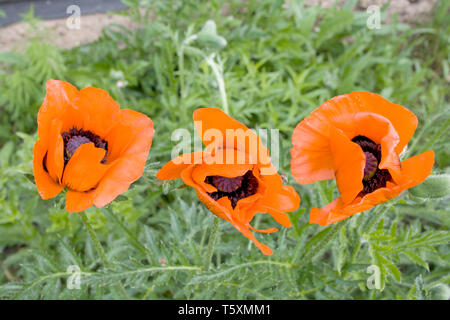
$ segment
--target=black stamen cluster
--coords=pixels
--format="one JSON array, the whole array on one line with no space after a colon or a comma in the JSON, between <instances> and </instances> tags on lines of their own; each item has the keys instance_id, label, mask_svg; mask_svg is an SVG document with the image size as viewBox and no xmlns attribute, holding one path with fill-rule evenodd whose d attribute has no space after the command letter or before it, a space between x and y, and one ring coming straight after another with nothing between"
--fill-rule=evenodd
<instances>
[{"instance_id":1,"label":"black stamen cluster","mask_svg":"<svg viewBox=\"0 0 450 320\"><path fill-rule=\"evenodd\" d=\"M223 197L228 197L231 203L233 210L236 206L238 201L242 199L250 196L256 194L258 187L258 182L256 178L253 174L251 170L249 170L241 177L230 178L219 176L207 176L205 179L205 183L212 185L218 189L218 191L210 193L207 194L216 201ZM234 189L237 182L237 178L240 180L240 187L230 192L222 191L225 190L230 190L230 188ZM227 178L229 180L227 183ZM222 190L219 188L221 186Z\"/></svg>"},{"instance_id":2,"label":"black stamen cluster","mask_svg":"<svg viewBox=\"0 0 450 320\"><path fill-rule=\"evenodd\" d=\"M74 127L68 131L61 134L64 144L64 163L66 166L68 162L77 148L82 144L92 142L94 143L95 147L103 149L107 151L108 150L108 142L102 139L97 135L88 130L78 129ZM107 152L106 152L104 157L100 163L106 163L106 158Z\"/></svg>"},{"instance_id":3,"label":"black stamen cluster","mask_svg":"<svg viewBox=\"0 0 450 320\"><path fill-rule=\"evenodd\" d=\"M377 167L375 174L369 179L362 181L364 187L358 196L363 196L376 190L383 187L386 187L386 182L392 180L392 177L387 169L380 169ZM370 139L364 136L357 136L352 139L352 141L359 145L364 152L368 152L372 154L376 158L378 163L382 162L381 161L381 145L377 144Z\"/></svg>"}]
</instances>

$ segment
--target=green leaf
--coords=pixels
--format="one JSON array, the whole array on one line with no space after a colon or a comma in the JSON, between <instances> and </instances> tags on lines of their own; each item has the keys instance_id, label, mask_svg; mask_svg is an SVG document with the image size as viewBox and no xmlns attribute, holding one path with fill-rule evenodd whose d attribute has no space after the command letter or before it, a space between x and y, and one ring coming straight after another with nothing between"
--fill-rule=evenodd
<instances>
[{"instance_id":1,"label":"green leaf","mask_svg":"<svg viewBox=\"0 0 450 320\"><path fill-rule=\"evenodd\" d=\"M383 268L386 268L389 272L395 279L396 281L401 282L401 273L394 263L377 252L375 254L377 260Z\"/></svg>"},{"instance_id":2,"label":"green leaf","mask_svg":"<svg viewBox=\"0 0 450 320\"><path fill-rule=\"evenodd\" d=\"M401 252L406 255L411 261L423 267L429 271L429 267L428 263L424 260L418 255L411 250L405 250Z\"/></svg>"},{"instance_id":3,"label":"green leaf","mask_svg":"<svg viewBox=\"0 0 450 320\"><path fill-rule=\"evenodd\" d=\"M323 45L326 41L335 35L343 31L353 23L353 12L349 11L340 10L340 11L331 12L325 16L319 26L320 31L316 40L316 46L319 47Z\"/></svg>"}]
</instances>

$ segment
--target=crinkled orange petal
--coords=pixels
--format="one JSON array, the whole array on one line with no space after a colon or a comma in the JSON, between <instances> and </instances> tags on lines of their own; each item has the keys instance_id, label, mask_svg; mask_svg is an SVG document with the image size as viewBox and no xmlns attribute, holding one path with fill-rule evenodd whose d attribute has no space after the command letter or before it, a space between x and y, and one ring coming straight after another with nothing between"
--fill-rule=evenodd
<instances>
[{"instance_id":1,"label":"crinkled orange petal","mask_svg":"<svg viewBox=\"0 0 450 320\"><path fill-rule=\"evenodd\" d=\"M249 228L254 231L261 233L273 233L278 231L278 229L276 228L261 229L257 229L253 227L250 225L248 225Z\"/></svg>"},{"instance_id":2,"label":"crinkled orange petal","mask_svg":"<svg viewBox=\"0 0 450 320\"><path fill-rule=\"evenodd\" d=\"M234 119L221 110L217 108L199 108L194 111L193 116L194 123L196 127L198 133L203 142L207 145L214 141L213 139L203 140L205 133L209 130L218 130L221 134L222 140L219 145L226 146L226 130L233 130L240 129L245 131L249 129L244 125L238 121Z\"/></svg>"},{"instance_id":3,"label":"crinkled orange petal","mask_svg":"<svg viewBox=\"0 0 450 320\"><path fill-rule=\"evenodd\" d=\"M108 142L108 154L107 161L111 162L121 157L128 149L132 144L138 132L144 128L151 127L151 135L152 137L154 132L153 128L153 124L150 118L138 112L128 109L121 109L119 113L113 128L108 133L105 138ZM134 121L138 122L136 127Z\"/></svg>"},{"instance_id":4,"label":"crinkled orange petal","mask_svg":"<svg viewBox=\"0 0 450 320\"><path fill-rule=\"evenodd\" d=\"M66 201L66 210L69 212L80 212L85 210L92 206L95 194L95 191L83 192L76 191L72 190L68 189L70 190L67 190Z\"/></svg>"},{"instance_id":5,"label":"crinkled orange petal","mask_svg":"<svg viewBox=\"0 0 450 320\"><path fill-rule=\"evenodd\" d=\"M129 189L129 186L141 176L144 170L144 165L135 166L135 161L125 158L116 160L112 163L106 172L95 190L94 203L97 207L103 207L115 199L119 195L125 192Z\"/></svg>"},{"instance_id":6,"label":"crinkled orange petal","mask_svg":"<svg viewBox=\"0 0 450 320\"><path fill-rule=\"evenodd\" d=\"M45 170L44 167L44 158L47 152L47 145L43 144L42 140L38 140L35 144L33 151L33 172L36 185L40 196L43 200L49 199L54 197L61 192L64 187L61 185L55 182Z\"/></svg>"},{"instance_id":7,"label":"crinkled orange petal","mask_svg":"<svg viewBox=\"0 0 450 320\"><path fill-rule=\"evenodd\" d=\"M218 201L214 201L210 196L208 196L206 192L199 188L195 188L198 197L201 202L214 214L220 218L230 222L234 219L233 218L231 214L227 209L227 208L221 205ZM189 170L189 167L188 169L185 170Z\"/></svg>"},{"instance_id":8,"label":"crinkled orange petal","mask_svg":"<svg viewBox=\"0 0 450 320\"><path fill-rule=\"evenodd\" d=\"M49 129L53 120L60 117L70 105L72 101L78 94L78 90L68 82L53 79L46 82L46 96L42 105L39 110L37 118L38 126L38 135L41 140L46 141L49 139Z\"/></svg>"},{"instance_id":9,"label":"crinkled orange petal","mask_svg":"<svg viewBox=\"0 0 450 320\"><path fill-rule=\"evenodd\" d=\"M398 181L400 174L401 176L400 161L396 148L400 140L398 133L397 133L389 120L375 113L363 112L354 115L353 127L349 137L353 137L357 135L365 136L381 146L381 150L382 158L378 166L381 169L388 169L394 181Z\"/></svg>"},{"instance_id":10,"label":"crinkled orange petal","mask_svg":"<svg viewBox=\"0 0 450 320\"><path fill-rule=\"evenodd\" d=\"M316 111L318 112L317 116L322 117L325 121L338 122L342 115L349 114L356 114L362 112L368 112L378 114L391 122L400 139L395 150L399 154L411 138L417 126L418 121L416 116L412 112L400 105L392 103L377 94L368 92L351 92L353 93L337 96L323 103Z\"/></svg>"},{"instance_id":11,"label":"crinkled orange petal","mask_svg":"<svg viewBox=\"0 0 450 320\"><path fill-rule=\"evenodd\" d=\"M239 212L239 209L235 210L232 209L230 200L226 197L222 197L216 202L221 208L225 208L226 212L232 212L233 214L231 220L228 220L233 226L247 238L252 241L261 252L266 255L270 255L274 253L268 246L258 241L251 231L249 230L250 226L248 222L241 219L240 218L244 215Z\"/></svg>"},{"instance_id":12,"label":"crinkled orange petal","mask_svg":"<svg viewBox=\"0 0 450 320\"><path fill-rule=\"evenodd\" d=\"M283 186L281 178L276 171L270 160L269 153L257 135L242 124L227 115L219 109L213 108L203 108L195 111L193 116L196 128L206 147L206 151L201 154L201 163L193 162L194 154L181 155L175 158L162 167L156 176L162 180L181 178L185 184L194 188L200 201L215 215L229 222L246 237L252 241L264 254L269 255L273 253L271 249L257 240L250 230L265 233L276 232L277 228L272 228L261 230L253 228L249 223L257 212L266 212L272 215L276 221L285 226L291 226L289 219L283 210L294 210L298 208L300 200L298 195L292 187ZM219 198L217 201L207 194L218 190L205 182L206 177L217 175L230 178L244 175L248 170L252 170L254 176L258 181L258 187L255 193L238 201L234 209L226 196ZM262 180L264 176L268 176L266 180Z\"/></svg>"},{"instance_id":13,"label":"crinkled orange petal","mask_svg":"<svg viewBox=\"0 0 450 320\"><path fill-rule=\"evenodd\" d=\"M364 110L370 112L377 113L386 118L390 121L398 134L400 139L395 149L396 153L400 154L415 132L418 122L418 120L414 113L402 106L391 102L377 94L368 92L352 92L349 96L355 103L360 110Z\"/></svg>"},{"instance_id":14,"label":"crinkled orange petal","mask_svg":"<svg viewBox=\"0 0 450 320\"><path fill-rule=\"evenodd\" d=\"M282 181L281 177L277 174L273 175L262 175L261 179L267 187L267 191L263 198L259 202L260 204L273 209L286 212L298 210L300 203L300 197L292 186L288 186L282 185Z\"/></svg>"},{"instance_id":15,"label":"crinkled orange petal","mask_svg":"<svg viewBox=\"0 0 450 320\"><path fill-rule=\"evenodd\" d=\"M195 153L184 154L180 155L168 162L157 172L156 177L160 180L172 180L176 179L181 178L181 172L189 166L197 162L203 158L203 152L193 152Z\"/></svg>"},{"instance_id":16,"label":"crinkled orange petal","mask_svg":"<svg viewBox=\"0 0 450 320\"><path fill-rule=\"evenodd\" d=\"M265 255L272 255L273 251L266 245L258 241L251 231L243 225L235 223L232 223L235 228L240 232L247 238L252 241L261 252Z\"/></svg>"},{"instance_id":17,"label":"crinkled orange petal","mask_svg":"<svg viewBox=\"0 0 450 320\"><path fill-rule=\"evenodd\" d=\"M253 242L261 251L264 255L270 255L274 252L269 247L259 242L249 230L250 226L246 227L244 223L248 224L249 221L241 221L244 220L248 220L244 212L238 212L239 207L236 207L236 210L233 210L229 198L223 197L215 201L210 197L209 197L205 191L195 183L192 177L194 169L194 165L192 165L181 172L181 177L187 185L194 187L201 202L205 204L208 209L217 216L231 223L236 229ZM279 223L286 226L290 226L289 218L282 212L274 210L267 207L265 211L272 215ZM266 231L260 231L263 232L272 232L273 228Z\"/></svg>"},{"instance_id":18,"label":"crinkled orange petal","mask_svg":"<svg viewBox=\"0 0 450 320\"><path fill-rule=\"evenodd\" d=\"M204 189L200 187L194 182L192 178L192 174L194 169L194 165L189 166L189 167L182 171L181 178L186 185L193 187L196 191L199 199L212 213L221 218L229 222L233 221L231 206L228 208L221 204L220 198L219 201L215 201L208 195Z\"/></svg>"},{"instance_id":19,"label":"crinkled orange petal","mask_svg":"<svg viewBox=\"0 0 450 320\"><path fill-rule=\"evenodd\" d=\"M333 159L329 147L329 123L314 115L318 112L314 111L310 116L306 118L298 124L293 133L292 139L293 147L291 150L291 172L294 178L301 184L307 184L322 180L334 179L334 174Z\"/></svg>"},{"instance_id":20,"label":"crinkled orange petal","mask_svg":"<svg viewBox=\"0 0 450 320\"><path fill-rule=\"evenodd\" d=\"M61 132L67 132L73 128L78 129L84 129L86 128L85 124L90 117L90 116L86 110L82 110L78 109L72 104L66 107L64 113L59 116L59 118L63 124Z\"/></svg>"},{"instance_id":21,"label":"crinkled orange petal","mask_svg":"<svg viewBox=\"0 0 450 320\"><path fill-rule=\"evenodd\" d=\"M364 174L365 160L365 156L360 146L353 142L340 130L333 127L330 133L330 148L332 152L336 178L336 183L344 203L351 203L363 189L363 185L362 181Z\"/></svg>"},{"instance_id":22,"label":"crinkled orange petal","mask_svg":"<svg viewBox=\"0 0 450 320\"><path fill-rule=\"evenodd\" d=\"M402 181L401 186L405 189L407 189L422 183L431 173L434 162L434 153L433 149L423 153L402 161Z\"/></svg>"},{"instance_id":23,"label":"crinkled orange petal","mask_svg":"<svg viewBox=\"0 0 450 320\"><path fill-rule=\"evenodd\" d=\"M256 213L261 212L267 212L265 211L258 210L258 205L265 197L267 193L268 185L267 187L266 182L261 179L260 170L256 165L252 170L253 176L257 179L258 187L256 193L252 195L245 198L239 200L236 206L235 211L239 212L240 219L244 224L250 222L253 218Z\"/></svg>"},{"instance_id":24,"label":"crinkled orange petal","mask_svg":"<svg viewBox=\"0 0 450 320\"><path fill-rule=\"evenodd\" d=\"M345 204L340 196L331 203L321 209L315 207L311 209L310 216L310 223L324 225L328 225L345 219L357 213L365 211L379 204L396 197L405 190L421 183L428 177L431 172L434 161L434 152L432 150L410 158L402 162L402 171L401 182L399 185L388 181L385 188L380 188L371 193L367 194L363 198L359 197L354 200L351 204Z\"/></svg>"},{"instance_id":25,"label":"crinkled orange petal","mask_svg":"<svg viewBox=\"0 0 450 320\"><path fill-rule=\"evenodd\" d=\"M105 154L105 149L95 147L94 143L87 143L79 146L65 167L63 178L62 180L64 185L70 189L76 191L87 191L97 186L100 180L108 169L108 165L100 164Z\"/></svg>"},{"instance_id":26,"label":"crinkled orange petal","mask_svg":"<svg viewBox=\"0 0 450 320\"><path fill-rule=\"evenodd\" d=\"M102 138L104 138L116 124L116 121L119 120L120 112L126 110L126 109L121 110L117 102L109 96L109 94L104 90L92 87L88 87L79 91L78 96L73 101L74 107L90 117L84 120L84 129L93 132Z\"/></svg>"},{"instance_id":27,"label":"crinkled orange petal","mask_svg":"<svg viewBox=\"0 0 450 320\"><path fill-rule=\"evenodd\" d=\"M241 165L246 164L250 165L253 164L257 164L257 162L253 161L251 156L243 151L233 148L226 148L222 147L216 148L206 148L206 152L208 153L208 157L204 157L202 164L217 165Z\"/></svg>"},{"instance_id":28,"label":"crinkled orange petal","mask_svg":"<svg viewBox=\"0 0 450 320\"><path fill-rule=\"evenodd\" d=\"M124 131L132 132L133 137L124 149L120 153L120 158L113 161L111 165L99 183L95 195L94 204L98 207L102 207L109 203L122 193L128 190L129 186L135 181L141 177L144 171L146 162L151 145L154 132L152 120L144 114L128 109L122 109L119 113L118 125ZM111 144L115 143L112 140Z\"/></svg>"},{"instance_id":29,"label":"crinkled orange petal","mask_svg":"<svg viewBox=\"0 0 450 320\"><path fill-rule=\"evenodd\" d=\"M240 232L247 238L252 241L261 252L266 255L270 255L274 253L268 246L259 242L253 234L249 229L250 225L249 226L249 221L243 221L244 214L240 212L238 208L235 210L232 209L230 200L226 197L218 199L217 203L221 208L225 208L226 212L231 212L231 220L227 220Z\"/></svg>"},{"instance_id":30,"label":"crinkled orange petal","mask_svg":"<svg viewBox=\"0 0 450 320\"><path fill-rule=\"evenodd\" d=\"M411 138L417 126L417 117L407 109L399 105L390 102L377 94L366 92L353 92L353 93L337 96L325 102L309 116L298 124L292 137L293 145L291 152L291 170L294 177L298 182L304 184L334 178L334 173L332 159L329 149L329 129L332 125L344 131L350 127L354 126L354 116L361 113L372 113L384 118L391 124L398 135L397 140L389 139L389 145L394 144L393 152L381 152L392 157L401 152ZM383 164L390 171L395 181L399 178L399 160L387 157ZM359 127L366 130L377 129L375 125ZM356 135L361 134L355 131Z\"/></svg>"},{"instance_id":31,"label":"crinkled orange petal","mask_svg":"<svg viewBox=\"0 0 450 320\"><path fill-rule=\"evenodd\" d=\"M312 207L310 212L310 216L309 223L312 224L318 224L323 226L331 224L338 221L334 221L333 218L339 214L333 212L338 206L338 204L340 204L339 208L343 206L343 203L340 197L334 200L323 208ZM346 217L342 218L345 219Z\"/></svg>"},{"instance_id":32,"label":"crinkled orange petal","mask_svg":"<svg viewBox=\"0 0 450 320\"><path fill-rule=\"evenodd\" d=\"M289 216L284 212L269 206L262 205L258 205L257 208L259 212L265 212L271 215L274 219L274 220L285 227L290 228L292 225L290 221Z\"/></svg>"},{"instance_id":33,"label":"crinkled orange petal","mask_svg":"<svg viewBox=\"0 0 450 320\"><path fill-rule=\"evenodd\" d=\"M337 130L342 131L350 140L359 135L369 138L376 143L381 145L382 158L378 168L384 169L388 169L394 181L397 181L400 175L400 161L397 152L394 150L399 142L399 137L391 123L388 119L376 113L370 112L362 111L357 113L349 113L335 114L330 112L328 121L329 125L329 141L330 145L327 149L335 148L332 140Z\"/></svg>"},{"instance_id":34,"label":"crinkled orange petal","mask_svg":"<svg viewBox=\"0 0 450 320\"><path fill-rule=\"evenodd\" d=\"M270 167L269 170L273 171L268 149L262 143L257 134L238 121L228 115L218 108L199 108L194 111L193 116L194 124L200 137L207 147L212 144L217 147L225 147L237 149L250 155L254 162L262 167Z\"/></svg>"},{"instance_id":35,"label":"crinkled orange petal","mask_svg":"<svg viewBox=\"0 0 450 320\"><path fill-rule=\"evenodd\" d=\"M50 124L49 146L47 155L46 160L46 164L48 172L54 181L61 183L62 174L64 169L64 143L61 134L62 126L62 122L58 119L54 119Z\"/></svg>"}]
</instances>

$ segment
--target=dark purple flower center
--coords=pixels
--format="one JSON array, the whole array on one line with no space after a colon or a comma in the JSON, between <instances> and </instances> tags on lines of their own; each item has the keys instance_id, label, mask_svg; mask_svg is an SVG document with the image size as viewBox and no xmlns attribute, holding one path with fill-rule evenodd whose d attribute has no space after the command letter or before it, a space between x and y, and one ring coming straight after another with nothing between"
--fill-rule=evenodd
<instances>
[{"instance_id":1,"label":"dark purple flower center","mask_svg":"<svg viewBox=\"0 0 450 320\"><path fill-rule=\"evenodd\" d=\"M364 171L364 175L363 180L367 181L368 180L372 178L375 174L378 168L378 162L376 158L372 153L368 152L364 152L366 159L366 161Z\"/></svg>"},{"instance_id":2,"label":"dark purple flower center","mask_svg":"<svg viewBox=\"0 0 450 320\"><path fill-rule=\"evenodd\" d=\"M356 136L351 140L360 146L364 153L366 158L366 163L364 169L363 185L364 187L359 195L363 196L376 190L383 187L386 187L386 182L392 180L392 177L387 169L379 169L378 165L381 161L381 146L370 139L364 136Z\"/></svg>"},{"instance_id":3,"label":"dark purple flower center","mask_svg":"<svg viewBox=\"0 0 450 320\"><path fill-rule=\"evenodd\" d=\"M238 201L242 199L250 196L256 194L258 187L258 182L256 178L253 174L251 170L249 170L242 176L235 177L231 178L220 176L208 176L205 178L205 182L217 188L218 191L207 194L216 201L223 197L228 197L234 210L236 206Z\"/></svg>"},{"instance_id":4,"label":"dark purple flower center","mask_svg":"<svg viewBox=\"0 0 450 320\"><path fill-rule=\"evenodd\" d=\"M95 147L104 149L104 150L108 151L108 143L97 135L89 131L81 129L73 128L68 131L61 134L64 144L64 161L65 165L66 165L77 149L79 147L84 144L89 143L94 143ZM106 158L107 152L101 162L102 163L106 163Z\"/></svg>"},{"instance_id":5,"label":"dark purple flower center","mask_svg":"<svg viewBox=\"0 0 450 320\"><path fill-rule=\"evenodd\" d=\"M73 155L77 148L83 144L90 143L91 141L87 138L83 136L72 136L68 141L66 147L66 152L70 158Z\"/></svg>"},{"instance_id":6,"label":"dark purple flower center","mask_svg":"<svg viewBox=\"0 0 450 320\"><path fill-rule=\"evenodd\" d=\"M212 184L220 191L226 192L229 193L234 191L241 187L243 179L243 176L239 176L237 177L231 178L220 176L211 176L212 180Z\"/></svg>"}]
</instances>

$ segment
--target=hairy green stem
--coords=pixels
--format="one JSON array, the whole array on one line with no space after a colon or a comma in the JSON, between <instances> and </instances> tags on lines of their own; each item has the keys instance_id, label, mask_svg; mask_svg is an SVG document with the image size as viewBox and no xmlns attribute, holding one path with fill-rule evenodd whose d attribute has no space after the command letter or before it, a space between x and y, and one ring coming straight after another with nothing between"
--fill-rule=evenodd
<instances>
[{"instance_id":1,"label":"hairy green stem","mask_svg":"<svg viewBox=\"0 0 450 320\"><path fill-rule=\"evenodd\" d=\"M87 215L83 212L81 212L80 215L84 224L86 227L88 231L90 237L93 242L100 257L105 267L109 267L111 265L110 264L107 258L104 250L96 234L88 220ZM119 292L124 298L128 299L130 298L122 285L123 284L119 281L113 286L112 290L115 290Z\"/></svg>"},{"instance_id":2,"label":"hairy green stem","mask_svg":"<svg viewBox=\"0 0 450 320\"><path fill-rule=\"evenodd\" d=\"M323 251L331 241L335 239L340 230L345 227L349 220L344 220L336 223L332 226L328 227L329 231L319 242L308 247L309 243L305 246L306 251L302 257L301 256L302 262L298 265L303 266L309 263L311 263L314 258L323 252Z\"/></svg>"},{"instance_id":3,"label":"hairy green stem","mask_svg":"<svg viewBox=\"0 0 450 320\"><path fill-rule=\"evenodd\" d=\"M211 68L215 76L219 89L221 99L222 107L225 113L229 114L229 111L225 86L223 75L223 72L220 60L219 58L219 64L214 61L215 54L211 54L210 56L207 56L205 60L207 63Z\"/></svg>"},{"instance_id":4,"label":"hairy green stem","mask_svg":"<svg viewBox=\"0 0 450 320\"><path fill-rule=\"evenodd\" d=\"M186 96L184 78L184 51L186 46L191 42L197 39L197 35L195 34L196 35L192 35L184 40L181 45L179 50L178 57L179 72L180 82L180 95L183 100Z\"/></svg>"},{"instance_id":5,"label":"hairy green stem","mask_svg":"<svg viewBox=\"0 0 450 320\"><path fill-rule=\"evenodd\" d=\"M214 248L218 233L219 225L219 218L214 216L214 220L212 229L209 240L207 254L205 259L204 268L205 270L209 270L210 264L212 259Z\"/></svg>"},{"instance_id":6,"label":"hairy green stem","mask_svg":"<svg viewBox=\"0 0 450 320\"><path fill-rule=\"evenodd\" d=\"M103 263L106 267L109 267L109 263L103 248L96 234L88 220L87 215L83 212L81 212L80 215L82 220L88 231L90 237L93 242L100 257Z\"/></svg>"}]
</instances>

